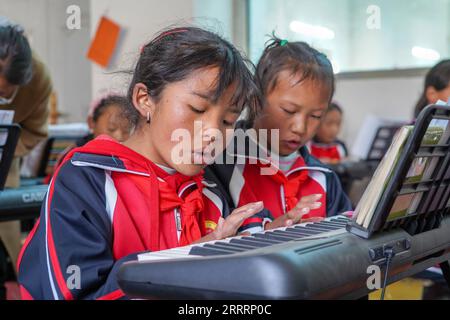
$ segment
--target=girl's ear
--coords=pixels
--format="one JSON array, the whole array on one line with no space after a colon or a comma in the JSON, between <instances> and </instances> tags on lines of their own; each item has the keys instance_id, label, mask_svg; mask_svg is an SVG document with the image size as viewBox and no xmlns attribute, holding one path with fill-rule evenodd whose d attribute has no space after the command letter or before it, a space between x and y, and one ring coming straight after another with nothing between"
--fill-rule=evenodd
<instances>
[{"instance_id":1,"label":"girl's ear","mask_svg":"<svg viewBox=\"0 0 450 320\"><path fill-rule=\"evenodd\" d=\"M88 116L87 120L88 126L90 130L91 134L92 133L94 132L95 124L94 120L92 116Z\"/></svg>"},{"instance_id":2,"label":"girl's ear","mask_svg":"<svg viewBox=\"0 0 450 320\"><path fill-rule=\"evenodd\" d=\"M147 119L149 113L152 119L156 110L156 106L153 100L148 93L147 87L142 83L138 83L133 87L133 92L132 101L134 106L137 110L141 116Z\"/></svg>"},{"instance_id":3,"label":"girl's ear","mask_svg":"<svg viewBox=\"0 0 450 320\"><path fill-rule=\"evenodd\" d=\"M425 92L426 98L429 104L431 104L435 103L438 99L438 93L436 89L432 86L428 86Z\"/></svg>"}]
</instances>

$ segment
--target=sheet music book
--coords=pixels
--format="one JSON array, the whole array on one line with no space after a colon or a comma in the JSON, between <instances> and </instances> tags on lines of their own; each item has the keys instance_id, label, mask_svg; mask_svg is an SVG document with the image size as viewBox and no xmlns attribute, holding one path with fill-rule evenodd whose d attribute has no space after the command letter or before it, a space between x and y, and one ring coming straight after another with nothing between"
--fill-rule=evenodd
<instances>
[{"instance_id":1,"label":"sheet music book","mask_svg":"<svg viewBox=\"0 0 450 320\"><path fill-rule=\"evenodd\" d=\"M398 160L400 154L405 143L413 129L413 126L403 126L395 136L392 143L375 172L355 210L356 223L362 226L367 229L375 211L377 205L384 191Z\"/></svg>"},{"instance_id":2,"label":"sheet music book","mask_svg":"<svg viewBox=\"0 0 450 320\"><path fill-rule=\"evenodd\" d=\"M391 178L403 149L415 126L404 126L395 136L391 145L374 174L369 184L355 210L356 223L364 228L368 228L380 200ZM433 179L436 174L436 168L440 158L433 153L417 157L412 161L404 181L404 186L411 184L428 181L429 179ZM413 214L417 214L418 207L425 193L420 190L414 190L414 192L401 194L396 197L386 221L392 221ZM447 119L432 119L429 124L420 145L424 147L446 146L450 137L450 121Z\"/></svg>"}]
</instances>

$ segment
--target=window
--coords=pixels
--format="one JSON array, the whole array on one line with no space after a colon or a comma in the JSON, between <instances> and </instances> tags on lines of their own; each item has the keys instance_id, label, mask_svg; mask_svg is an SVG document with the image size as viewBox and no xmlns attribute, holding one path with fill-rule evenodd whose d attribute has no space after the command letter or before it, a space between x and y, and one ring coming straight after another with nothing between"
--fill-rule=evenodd
<instances>
[{"instance_id":1,"label":"window","mask_svg":"<svg viewBox=\"0 0 450 320\"><path fill-rule=\"evenodd\" d=\"M251 59L256 62L261 54L268 35L275 31L278 36L293 41L305 41L326 54L332 62L336 73L344 72L401 69L430 67L439 61L450 57L450 0L307 0L249 0L249 46Z\"/></svg>"}]
</instances>

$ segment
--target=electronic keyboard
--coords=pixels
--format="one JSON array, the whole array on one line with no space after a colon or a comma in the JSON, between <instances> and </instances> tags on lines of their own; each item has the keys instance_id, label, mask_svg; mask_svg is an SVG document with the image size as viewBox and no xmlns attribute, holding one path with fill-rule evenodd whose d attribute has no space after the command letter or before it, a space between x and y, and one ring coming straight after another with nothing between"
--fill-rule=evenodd
<instances>
[{"instance_id":1,"label":"electronic keyboard","mask_svg":"<svg viewBox=\"0 0 450 320\"><path fill-rule=\"evenodd\" d=\"M139 260L125 263L121 266L118 276L118 282L121 288L129 297L144 298L189 299L334 299L338 298L353 299L367 295L372 289L367 288L367 280L372 266L379 266L383 270L386 259L383 252L389 247L395 252L389 271L388 283L392 283L450 259L450 217L444 217L440 228L412 236L401 228L380 234L376 234L368 241L348 232L345 227L350 220L345 216L330 217L318 223L308 223L257 233L250 236L242 236L156 252L150 252L139 255Z\"/></svg>"},{"instance_id":2,"label":"electronic keyboard","mask_svg":"<svg viewBox=\"0 0 450 320\"><path fill-rule=\"evenodd\" d=\"M40 213L41 205L47 191L49 185L41 184L39 185L29 185L14 189L6 189L0 192L0 222L12 220L21 220L38 217Z\"/></svg>"}]
</instances>

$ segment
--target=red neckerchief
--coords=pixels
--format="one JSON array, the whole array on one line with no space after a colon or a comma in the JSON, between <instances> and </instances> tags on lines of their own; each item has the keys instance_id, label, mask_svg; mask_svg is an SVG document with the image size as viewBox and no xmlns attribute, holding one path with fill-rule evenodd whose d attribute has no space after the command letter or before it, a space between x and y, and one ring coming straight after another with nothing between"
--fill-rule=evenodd
<instances>
[{"instance_id":1,"label":"red neckerchief","mask_svg":"<svg viewBox=\"0 0 450 320\"><path fill-rule=\"evenodd\" d=\"M292 210L297 204L299 200L297 196L298 192L302 185L308 178L308 170L304 169L295 172L286 176L282 170L278 169L275 173L271 175L266 175L269 177L275 182L280 185L283 185L284 190L284 194L286 205L286 212ZM297 167L306 167L303 157L299 156L295 162L291 170L293 170ZM267 163L263 163L258 160L257 165L262 168L273 166L273 164Z\"/></svg>"},{"instance_id":2,"label":"red neckerchief","mask_svg":"<svg viewBox=\"0 0 450 320\"><path fill-rule=\"evenodd\" d=\"M204 221L203 214L204 206L202 193L203 189L202 179L203 172L192 177L186 176L179 173L169 174L156 165L151 164L154 170L160 178L166 182L159 181L159 190L160 212L170 212L179 207L180 212L182 229L179 241L179 246L185 246L201 238L206 232L203 221ZM186 188L190 189L192 184L195 184L195 190L186 190L186 196L179 194Z\"/></svg>"}]
</instances>

